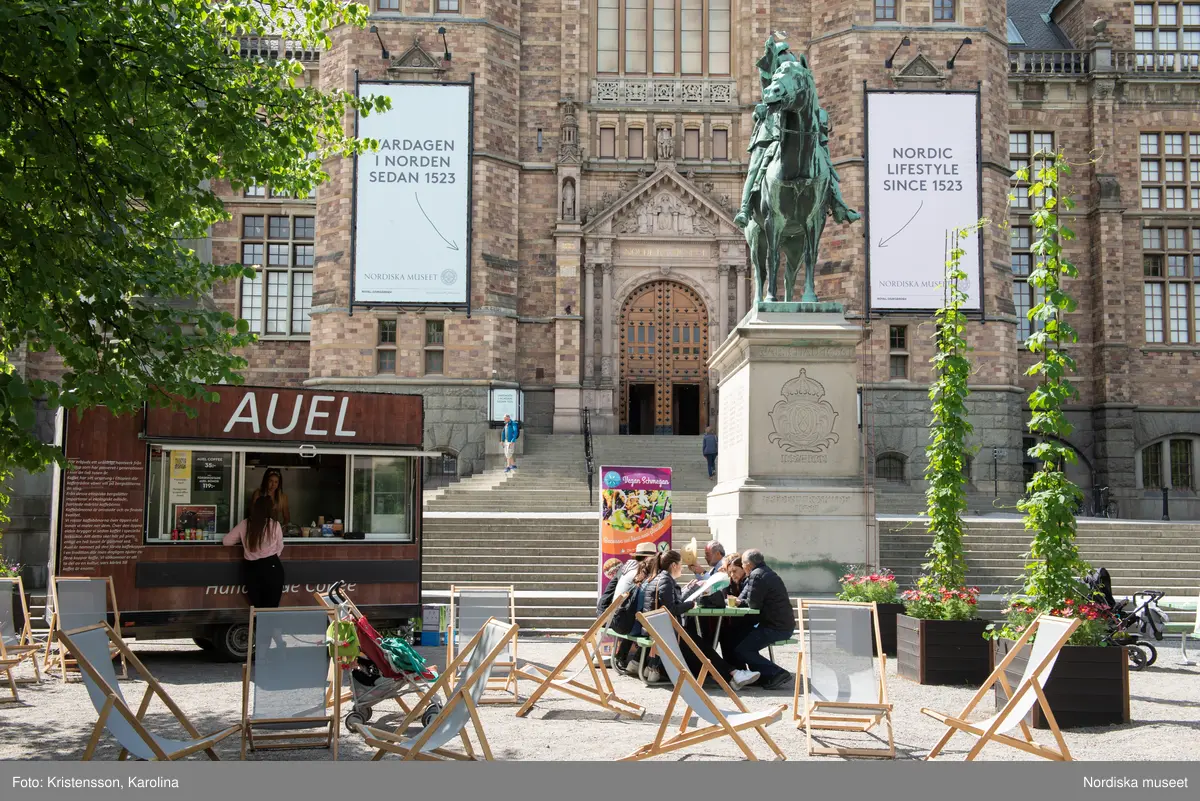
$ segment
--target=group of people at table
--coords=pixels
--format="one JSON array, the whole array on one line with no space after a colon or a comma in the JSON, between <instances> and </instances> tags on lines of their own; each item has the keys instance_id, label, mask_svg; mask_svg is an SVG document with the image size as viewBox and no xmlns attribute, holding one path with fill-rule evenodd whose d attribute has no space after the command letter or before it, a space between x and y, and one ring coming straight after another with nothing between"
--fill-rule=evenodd
<instances>
[{"instance_id":1,"label":"group of people at table","mask_svg":"<svg viewBox=\"0 0 1200 801\"><path fill-rule=\"evenodd\" d=\"M695 578L681 590L679 581L685 570L683 557L677 549L658 552L653 542L639 543L629 561L610 560L603 566L607 583L597 605L598 616L606 612L614 600L629 592L641 595L640 607L643 613L665 608L679 621L698 604L711 608L732 607L756 610L757 614L699 617L692 639L717 672L736 690L752 685L770 689L783 688L794 676L760 653L770 645L791 638L796 626L795 611L783 581L766 563L763 554L755 548L729 555L718 541L712 541L704 549L705 564L689 565ZM642 634L640 624L635 624L628 639L621 639L613 658L613 668L635 674L638 654L635 639ZM728 586L716 592L685 601L704 582L720 572L728 575ZM681 649L690 671L698 677L702 664L690 648ZM648 673L653 673L652 662L647 660Z\"/></svg>"}]
</instances>

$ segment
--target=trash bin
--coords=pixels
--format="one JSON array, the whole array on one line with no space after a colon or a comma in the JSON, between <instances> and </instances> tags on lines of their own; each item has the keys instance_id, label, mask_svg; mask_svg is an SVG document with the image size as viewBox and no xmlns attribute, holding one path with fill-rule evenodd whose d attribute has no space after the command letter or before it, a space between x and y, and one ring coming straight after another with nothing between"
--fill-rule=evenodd
<instances>
[{"instance_id":1,"label":"trash bin","mask_svg":"<svg viewBox=\"0 0 1200 801\"><path fill-rule=\"evenodd\" d=\"M445 645L447 641L447 605L436 604L438 605L424 605L422 611L421 646L438 646Z\"/></svg>"}]
</instances>

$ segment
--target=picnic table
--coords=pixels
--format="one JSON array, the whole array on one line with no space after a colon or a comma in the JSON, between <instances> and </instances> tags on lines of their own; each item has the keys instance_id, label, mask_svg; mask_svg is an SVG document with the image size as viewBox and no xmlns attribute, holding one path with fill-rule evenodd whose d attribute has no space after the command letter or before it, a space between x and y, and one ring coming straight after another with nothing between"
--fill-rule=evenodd
<instances>
[{"instance_id":1,"label":"picnic table","mask_svg":"<svg viewBox=\"0 0 1200 801\"><path fill-rule=\"evenodd\" d=\"M742 617L759 614L759 610L746 607L734 607L706 608L695 606L684 615L693 618L695 625L695 630L698 637L702 636L700 618L705 617L717 617L717 623L714 635L714 642L719 642L721 623L725 617Z\"/></svg>"}]
</instances>

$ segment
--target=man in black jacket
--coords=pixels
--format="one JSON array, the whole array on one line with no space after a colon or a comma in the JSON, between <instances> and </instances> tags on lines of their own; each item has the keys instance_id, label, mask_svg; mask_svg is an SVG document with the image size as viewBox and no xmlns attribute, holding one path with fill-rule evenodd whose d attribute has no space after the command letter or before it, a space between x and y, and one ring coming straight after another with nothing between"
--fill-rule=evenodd
<instances>
[{"instance_id":1,"label":"man in black jacket","mask_svg":"<svg viewBox=\"0 0 1200 801\"><path fill-rule=\"evenodd\" d=\"M791 638L796 626L795 612L782 579L766 565L761 550L749 549L742 554L743 568L748 571L745 584L737 600L737 605L759 610L756 624L734 648L735 663L744 663L749 670L759 672L762 677L760 683L765 689L775 689L784 685L792 678L791 673L763 656L760 652L770 644Z\"/></svg>"}]
</instances>

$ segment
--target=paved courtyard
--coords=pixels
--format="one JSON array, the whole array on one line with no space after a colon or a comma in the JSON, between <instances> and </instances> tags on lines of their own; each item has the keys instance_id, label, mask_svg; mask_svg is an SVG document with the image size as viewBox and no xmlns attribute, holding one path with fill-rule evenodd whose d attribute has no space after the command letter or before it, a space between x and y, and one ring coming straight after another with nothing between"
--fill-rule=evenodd
<instances>
[{"instance_id":1,"label":"paved courtyard","mask_svg":"<svg viewBox=\"0 0 1200 801\"><path fill-rule=\"evenodd\" d=\"M526 719L517 719L511 706L484 706L480 714L495 757L501 760L614 760L653 739L669 697L669 685L649 687L622 675L614 678L618 693L648 709L643 721L624 720L601 709L553 692L547 695ZM1076 760L1191 760L1200 748L1200 666L1181 666L1178 640L1162 643L1156 666L1130 675L1132 722L1124 726L1067 731L1064 736ZM22 703L0 705L0 759L76 760L81 757L96 716L81 682L52 680L20 686ZM238 723L241 700L241 665L215 662L188 641L133 643L133 650L203 733ZM888 663L889 691L894 704L897 759L921 759L942 733L942 727L919 713L921 706L957 713L974 692L970 687L922 687L896 677L894 663ZM803 735L790 721L791 684L786 689L772 692L749 688L741 694L750 710L787 702L784 719L769 729L789 759L807 759ZM565 639L526 639L518 645L521 659L549 666L555 664L570 646ZM668 760L741 759L735 746L727 740L660 757ZM315 749L251 753L253 760L329 760L329 751ZM372 754L357 735L343 731L341 759L363 760ZM180 731L166 728L171 717L158 701L147 715L153 731L170 736ZM982 757L993 760L1034 758L1011 749L989 744ZM122 685L125 696L136 708L146 685L133 677ZM945 752L950 759L961 759L971 741L959 734ZM239 741L235 735L216 748L222 759L238 759ZM106 735L96 758L114 759L118 749ZM778 651L779 660L792 671L795 667L796 648ZM385 724L394 717L386 705L377 708L372 725ZM846 735L827 743L872 745L861 735ZM764 760L771 753L753 733L746 740ZM422 652L434 665L444 662L444 649L425 648ZM1035 732L1040 742L1051 742L1049 732ZM31 679L32 671L25 665L18 676ZM522 695L532 691L532 683L522 683ZM986 716L993 711L988 701L981 705Z\"/></svg>"}]
</instances>

